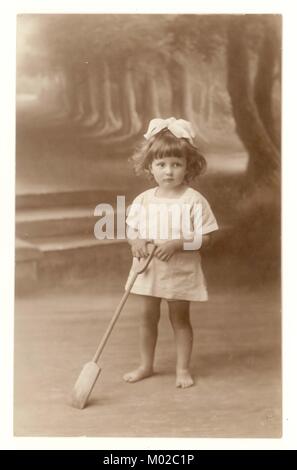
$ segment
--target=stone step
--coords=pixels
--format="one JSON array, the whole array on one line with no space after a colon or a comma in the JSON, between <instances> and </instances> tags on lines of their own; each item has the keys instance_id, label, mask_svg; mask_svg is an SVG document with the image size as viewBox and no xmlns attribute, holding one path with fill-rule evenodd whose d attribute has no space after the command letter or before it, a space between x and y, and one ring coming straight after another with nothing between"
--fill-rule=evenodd
<instances>
[{"instance_id":1,"label":"stone step","mask_svg":"<svg viewBox=\"0 0 297 470\"><path fill-rule=\"evenodd\" d=\"M15 261L16 263L21 262L38 260L42 255L41 251L39 249L36 245L37 244L30 243L21 239L17 238L16 237L15 244Z\"/></svg>"},{"instance_id":2,"label":"stone step","mask_svg":"<svg viewBox=\"0 0 297 470\"><path fill-rule=\"evenodd\" d=\"M126 240L99 240L81 235L72 236L40 238L33 239L30 245L35 247L31 252L31 257L28 252L26 256L20 254L20 247L16 248L16 293L21 292L44 285L53 285L63 282L68 282L74 279L82 279L97 278L98 282L106 284L111 281L114 276L120 275L125 277L129 270L132 258L130 248Z\"/></svg>"},{"instance_id":3,"label":"stone step","mask_svg":"<svg viewBox=\"0 0 297 470\"><path fill-rule=\"evenodd\" d=\"M68 191L52 192L41 192L21 194L16 194L16 209L41 208L49 207L78 206L89 206L94 207L101 202L106 203L115 204L118 195L124 195L130 198L134 196L135 191L132 192L126 189L120 188L110 189L106 189Z\"/></svg>"},{"instance_id":4,"label":"stone step","mask_svg":"<svg viewBox=\"0 0 297 470\"><path fill-rule=\"evenodd\" d=\"M126 240L98 240L92 237L80 235L72 236L41 238L32 240L42 254L38 262L37 272L38 278L42 281L50 281L55 282L67 279L80 279L94 277L98 277L103 283L112 277L115 273L126 272L131 262L131 250Z\"/></svg>"},{"instance_id":5,"label":"stone step","mask_svg":"<svg viewBox=\"0 0 297 470\"><path fill-rule=\"evenodd\" d=\"M16 289L19 290L17 286L21 286L23 290L27 290L36 284L38 276L38 263L42 256L41 252L37 246L33 244L20 239L16 239L15 244L15 281Z\"/></svg>"},{"instance_id":6,"label":"stone step","mask_svg":"<svg viewBox=\"0 0 297 470\"><path fill-rule=\"evenodd\" d=\"M94 227L96 223L101 217L94 215L95 206L89 206L80 207L71 207L67 206L63 207L54 207L18 209L16 213L16 235L21 238L32 241L34 237L47 237L64 236L72 234L83 234L94 238ZM114 222L115 232L117 225L117 218L122 217L125 221L125 207L117 211L115 206L111 205L112 209L111 215Z\"/></svg>"}]
</instances>

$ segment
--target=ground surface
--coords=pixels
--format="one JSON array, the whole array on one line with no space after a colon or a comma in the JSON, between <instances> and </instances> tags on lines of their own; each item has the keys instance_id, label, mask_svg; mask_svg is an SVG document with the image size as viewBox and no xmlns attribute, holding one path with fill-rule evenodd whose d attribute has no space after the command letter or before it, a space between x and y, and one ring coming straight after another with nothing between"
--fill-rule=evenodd
<instances>
[{"instance_id":1,"label":"ground surface","mask_svg":"<svg viewBox=\"0 0 297 470\"><path fill-rule=\"evenodd\" d=\"M127 384L122 379L123 374L136 366L138 361L137 296L130 297L100 361L102 372L93 391L88 407L82 411L72 408L68 403L68 398L82 366L90 360L114 310L122 294L122 279L116 279L109 289L100 287L100 279L62 287L16 299L15 330L15 434L19 436L62 436L175 437L279 437L281 433L280 311L277 286L272 285L256 289L240 286L211 287L209 303L193 304L192 313L195 341L192 362L192 370L195 376L195 386L185 390L175 389L175 357L173 337L167 314L167 306L163 305L159 333L155 376L135 384Z\"/></svg>"}]
</instances>

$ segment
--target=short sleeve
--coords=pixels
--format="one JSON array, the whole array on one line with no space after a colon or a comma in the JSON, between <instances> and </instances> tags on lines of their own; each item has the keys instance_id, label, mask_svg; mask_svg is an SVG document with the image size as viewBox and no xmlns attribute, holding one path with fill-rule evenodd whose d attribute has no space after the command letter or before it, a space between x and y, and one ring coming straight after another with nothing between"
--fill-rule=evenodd
<instances>
[{"instance_id":1,"label":"short sleeve","mask_svg":"<svg viewBox=\"0 0 297 470\"><path fill-rule=\"evenodd\" d=\"M202 234L207 234L217 230L219 228L215 217L213 212L207 200L202 196L195 203L192 210L192 220L195 227L200 229L200 231L202 227Z\"/></svg>"},{"instance_id":2,"label":"short sleeve","mask_svg":"<svg viewBox=\"0 0 297 470\"><path fill-rule=\"evenodd\" d=\"M129 208L128 213L126 220L126 224L130 227L136 230L139 230L140 224L140 215L143 202L143 198L142 194L139 194L133 201Z\"/></svg>"}]
</instances>

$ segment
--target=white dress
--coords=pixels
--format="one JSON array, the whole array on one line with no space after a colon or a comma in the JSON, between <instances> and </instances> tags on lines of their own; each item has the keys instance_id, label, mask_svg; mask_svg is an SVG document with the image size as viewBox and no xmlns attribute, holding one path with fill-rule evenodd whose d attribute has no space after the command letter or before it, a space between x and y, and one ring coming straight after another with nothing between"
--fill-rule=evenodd
<instances>
[{"instance_id":1,"label":"white dress","mask_svg":"<svg viewBox=\"0 0 297 470\"><path fill-rule=\"evenodd\" d=\"M185 234L190 237L197 233L206 234L218 229L217 222L208 202L199 192L190 187L178 198L156 197L157 186L143 192L135 198L130 208L126 222L128 226L138 231L140 238L150 239L159 244L172 239L185 238ZM177 252L166 262L154 257L145 272L138 275L130 293L152 296L172 300L206 301L208 297L206 283L201 264L201 257L198 250L188 249L181 252ZM126 290L133 273L133 268L138 262L137 258L133 258L133 262L126 285ZM184 216L184 221L180 218Z\"/></svg>"}]
</instances>

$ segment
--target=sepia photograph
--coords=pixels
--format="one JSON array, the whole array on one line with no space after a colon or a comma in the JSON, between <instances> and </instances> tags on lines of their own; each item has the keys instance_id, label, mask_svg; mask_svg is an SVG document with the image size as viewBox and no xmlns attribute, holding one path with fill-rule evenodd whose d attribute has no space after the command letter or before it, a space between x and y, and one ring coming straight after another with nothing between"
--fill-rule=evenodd
<instances>
[{"instance_id":1,"label":"sepia photograph","mask_svg":"<svg viewBox=\"0 0 297 470\"><path fill-rule=\"evenodd\" d=\"M180 13L19 13L16 20L15 253L13 436L18 437L235 438L281 438L283 434L281 268L282 14L208 14Z\"/></svg>"}]
</instances>

